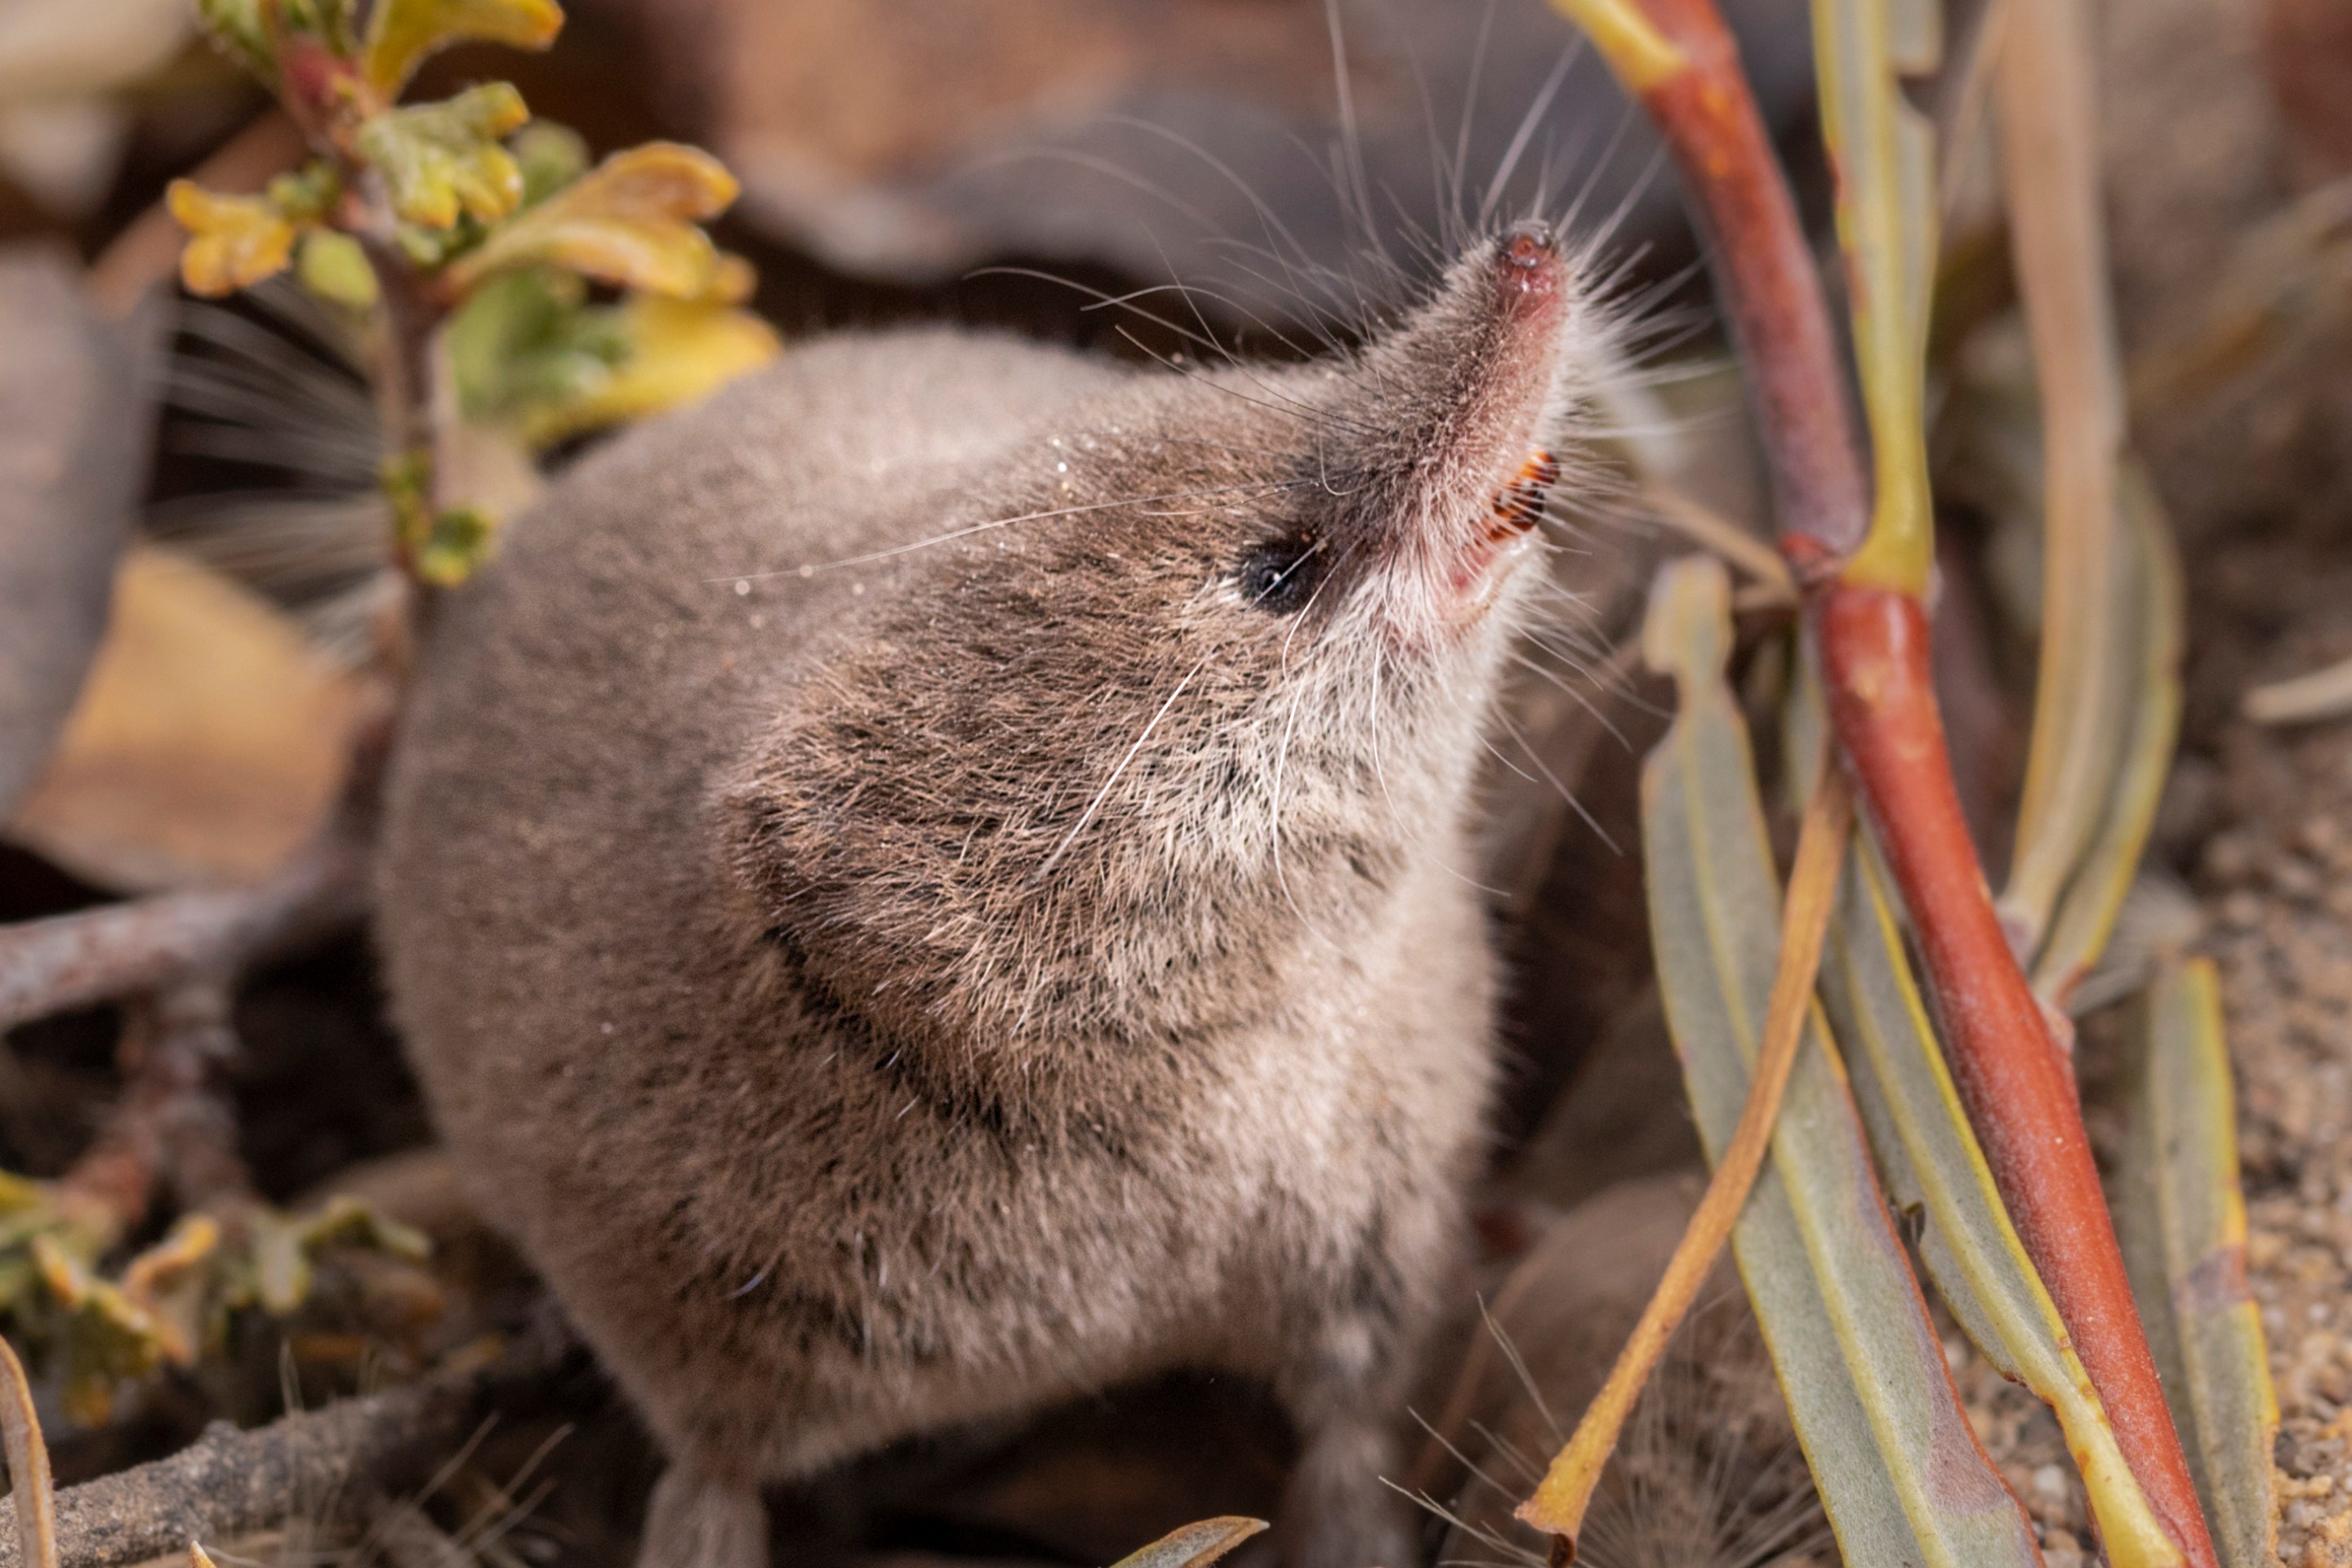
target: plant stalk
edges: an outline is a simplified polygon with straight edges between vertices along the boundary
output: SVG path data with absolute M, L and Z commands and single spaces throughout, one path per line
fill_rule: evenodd
M 1627 84 L 1656 120 L 1713 237 L 1717 270 L 1759 406 L 1761 433 L 1775 474 L 1782 549 L 1808 592 L 1808 623 L 1829 690 L 1832 727 L 1917 932 L 1955 1075 L 2001 1194 L 2108 1413 L 2133 1473 L 2192 1568 L 2214 1568 L 2215 1557 L 2140 1321 L 2084 1131 L 2071 1068 L 2002 931 L 1959 805 L 1929 675 L 1927 619 L 1919 595 L 1832 575 L 1862 542 L 1868 487 L 1819 280 L 1727 31 L 1711 0 L 1619 0 L 1611 10 L 1645 23 L 1685 58 L 1680 68 Z
M 1517 1517 L 1554 1535 L 1553 1563 L 1562 1566 L 1576 1560 L 1576 1542 L 1595 1488 L 1643 1386 L 1727 1241 L 1759 1173 L 1804 1032 L 1853 819 L 1853 801 L 1840 769 L 1824 767 L 1806 811 L 1782 910 L 1780 952 L 1752 1080 L 1737 1128 L 1682 1238 L 1606 1381 Z

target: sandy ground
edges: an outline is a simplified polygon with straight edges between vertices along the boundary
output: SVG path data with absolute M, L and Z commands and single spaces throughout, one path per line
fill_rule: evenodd
M 2352 1566 L 2352 717 L 2294 731 L 2263 731 L 2237 714 L 2244 688 L 2352 657 L 2352 344 L 2341 330 L 2313 333 L 2293 362 L 2213 405 L 2146 420 L 2137 431 L 2182 538 L 2192 602 L 2185 752 L 2160 821 L 2158 854 L 2188 880 L 2209 917 L 2203 946 L 2219 963 L 2238 1082 L 2252 1285 L 2262 1305 L 2279 1402 L 2280 1562 L 2293 1568 Z M 2259 76 L 2252 0 L 2114 0 L 2105 15 L 2109 210 L 2125 342 L 2136 350 L 2164 341 L 2191 317 L 2250 221 L 2276 208 L 2312 171 L 2296 168 Z M 2079 1509 L 2061 1471 L 2032 1466 L 2020 1492 L 2057 1528 L 2080 1529 Z

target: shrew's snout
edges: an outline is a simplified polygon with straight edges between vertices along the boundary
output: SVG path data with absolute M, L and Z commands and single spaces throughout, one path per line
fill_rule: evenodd
M 1489 238 L 1459 264 L 1428 307 L 1385 346 L 1380 385 L 1406 390 L 1383 410 L 1410 456 L 1404 491 L 1392 495 L 1370 557 L 1387 565 L 1385 600 L 1394 628 L 1408 640 L 1439 640 L 1480 617 L 1530 543 L 1549 490 L 1562 472 L 1552 445 L 1562 404 L 1575 402 L 1571 364 L 1582 320 L 1577 267 L 1552 225 L 1529 219 Z

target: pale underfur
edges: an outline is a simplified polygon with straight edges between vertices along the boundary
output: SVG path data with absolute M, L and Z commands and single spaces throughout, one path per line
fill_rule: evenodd
M 438 1124 L 483 1210 L 515 1236 L 671 1455 L 647 1527 L 646 1561 L 744 1568 L 765 1554 L 758 1491 L 910 1435 L 1190 1365 L 1267 1379 L 1297 1419 L 1304 1449 L 1276 1533 L 1293 1563 L 1406 1568 L 1412 1537 L 1382 1488 L 1417 1342 L 1451 1281 L 1489 1085 L 1494 969 L 1471 866 L 1472 780 L 1512 625 L 1540 574 L 1505 560 L 1470 598 L 1447 578 L 1538 441 L 1562 457 L 1606 344 L 1570 260 L 1496 237 L 1473 246 L 1430 301 L 1355 357 L 1290 368 L 1134 372 L 1060 350 L 944 330 L 812 342 L 696 412 L 646 425 L 583 462 L 512 530 L 494 567 L 437 607 L 395 755 L 381 890 L 389 992 Z M 1244 566 L 1270 538 L 1320 541 L 1312 600 L 1285 614 L 1250 601 Z

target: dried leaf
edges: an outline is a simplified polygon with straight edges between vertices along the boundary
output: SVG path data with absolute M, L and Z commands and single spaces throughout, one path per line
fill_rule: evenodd
M 2135 1292 L 2224 1568 L 2269 1568 L 2274 1563 L 2272 1445 L 2278 1421 L 2259 1309 L 2248 1288 L 2244 1267 L 2247 1219 L 2239 1186 L 2233 1094 L 2215 971 L 2210 961 L 2200 959 L 2163 968 L 2144 996 L 2126 1103 L 2127 1122 L 2117 1207 Z
M 1187 1525 L 1121 1559 L 1113 1568 L 1207 1568 L 1242 1542 L 1267 1529 L 1265 1521 L 1240 1516 L 1223 1516 Z
M 430 1243 L 421 1233 L 382 1215 L 373 1206 L 356 1197 L 338 1194 L 314 1213 L 294 1215 L 258 1206 L 248 1218 L 254 1298 L 268 1311 L 282 1316 L 296 1310 L 309 1299 L 315 1277 L 314 1259 L 326 1248 L 341 1246 L 362 1247 L 413 1262 L 430 1256 Z
M 363 77 L 387 100 L 396 97 L 421 61 L 437 50 L 464 41 L 488 41 L 535 51 L 551 46 L 563 24 L 563 13 L 554 0 L 376 0 L 361 60 Z
M 697 224 L 723 211 L 738 194 L 737 182 L 717 161 L 691 147 L 658 142 L 619 153 L 491 235 L 481 246 L 451 265 L 450 280 L 462 290 L 496 272 L 532 263 L 551 263 L 609 283 L 683 299 L 705 298 L 728 276 L 717 249 Z
M 0 1444 L 4 1444 L 17 1528 L 20 1563 L 26 1568 L 58 1568 L 54 1487 L 47 1452 L 26 1375 L 12 1346 L 0 1339 Z
M 2306 674 L 2252 689 L 2244 695 L 2243 710 L 2248 719 L 2262 724 L 2279 725 L 2317 721 L 2352 712 L 2352 658 Z
M 127 554 L 117 580 L 112 626 L 54 757 L 6 828 L 8 836 L 100 885 L 134 890 L 258 879 L 314 836 L 325 817 L 345 770 L 357 693 L 352 679 L 324 666 L 290 617 L 247 589 L 173 552 L 145 545 Z
M 1733 1247 L 1845 1561 L 1979 1567 L 2041 1563 L 2031 1525 L 1975 1439 L 1882 1197 L 1835 1048 L 1817 1009 L 1788 1090 L 1768 1170 L 1736 1230 Z M 1745 725 L 1722 670 L 1730 647 L 1728 583 L 1720 565 L 1705 559 L 1677 563 L 1662 581 L 1645 645 L 1672 667 L 1681 693 L 1675 724 L 1645 765 L 1643 788 L 1644 840 L 1659 978 L 1697 1122 L 1711 1158 L 1718 1155 L 1739 1114 L 1778 959 L 1780 900 Z
M 192 294 L 219 298 L 267 279 L 288 267 L 296 236 L 295 226 L 267 197 L 221 195 L 184 179 L 172 182 L 165 195 L 171 215 L 191 236 L 181 255 L 181 279 Z
M 519 91 L 507 82 L 481 84 L 443 102 L 390 110 L 369 119 L 357 131 L 357 150 L 387 181 L 395 212 L 404 221 L 430 229 L 445 229 L 456 225 L 461 213 L 481 225 L 494 224 L 517 209 L 525 193 L 521 166 L 499 140 L 526 123 L 530 114 Z
M 633 420 L 700 400 L 727 383 L 774 359 L 782 346 L 773 329 L 751 312 L 713 303 L 639 295 L 606 314 L 625 352 L 616 364 L 599 365 L 569 398 L 534 406 L 522 421 L 522 435 L 531 446 L 544 446 L 593 429 Z

